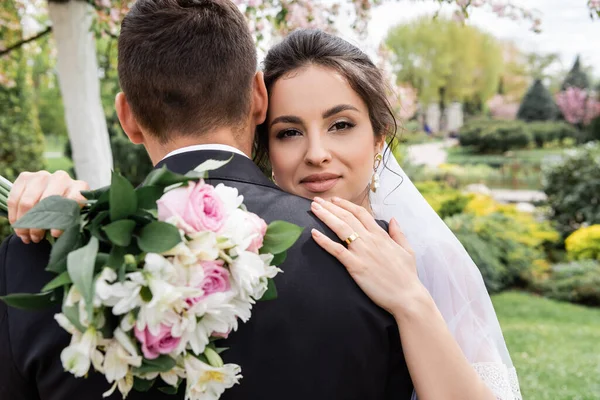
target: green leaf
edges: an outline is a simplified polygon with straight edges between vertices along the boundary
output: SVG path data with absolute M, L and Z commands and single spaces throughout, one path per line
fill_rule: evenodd
M 136 189 L 136 193 L 138 202 L 138 207 L 142 209 L 156 209 L 157 205 L 156 203 L 162 196 L 164 192 L 164 188 L 157 186 L 144 186 Z
M 70 252 L 82 246 L 82 237 L 79 225 L 74 225 L 66 230 L 56 241 L 52 247 L 48 264 L 46 270 L 59 274 L 65 272 L 67 269 L 67 257 Z
M 273 279 L 268 279 L 268 286 L 267 290 L 264 294 L 259 300 L 260 301 L 268 301 L 277 299 L 277 290 Z
M 28 294 L 20 293 L 12 294 L 4 296 L 0 296 L 0 300 L 1 300 L 9 306 L 16 308 L 27 310 L 38 310 L 46 308 L 56 304 L 56 302 L 52 301 L 53 292 L 42 292 L 44 293 Z
M 72 281 L 67 271 L 65 271 L 51 281 L 47 284 L 41 289 L 41 292 L 47 292 L 65 285 L 72 283 Z
M 119 220 L 102 227 L 102 229 L 105 233 L 108 239 L 114 244 L 118 246 L 124 247 L 128 246 L 131 242 L 133 232 L 136 226 L 135 221 L 127 219 Z
M 141 367 L 137 368 L 133 368 L 133 371 L 138 374 L 142 374 L 156 372 L 168 372 L 176 365 L 176 361 L 172 358 L 166 355 L 162 355 L 157 358 L 152 360 L 143 359 Z
M 65 231 L 71 227 L 79 224 L 80 210 L 79 204 L 75 201 L 58 196 L 51 196 L 44 199 L 37 204 L 11 227 L 18 229 L 31 229 L 31 228 L 48 230 L 52 229 L 56 229 Z
M 138 238 L 138 245 L 142 251 L 155 253 L 162 253 L 171 249 L 181 242 L 181 237 L 178 228 L 173 225 L 164 222 L 156 221 L 147 225 L 142 229 Z
M 165 165 L 162 168 L 153 170 L 147 177 L 142 185 L 145 186 L 154 186 L 165 187 L 170 186 L 174 184 L 187 182 L 194 179 L 190 177 L 183 175 L 175 173 L 167 169 Z
M 279 266 L 284 263 L 287 257 L 287 253 L 285 250 L 284 252 L 274 255 L 274 257 L 270 264 L 271 265 L 275 266 Z
M 260 252 L 262 254 L 270 253 L 273 254 L 278 254 L 283 252 L 290 248 L 299 238 L 303 230 L 301 227 L 284 221 L 273 221 L 268 227 Z
M 144 301 L 149 303 L 152 300 L 153 296 L 153 295 L 149 287 L 144 286 L 140 291 L 140 295 Z
M 80 321 L 79 310 L 77 306 L 73 306 L 69 307 L 63 306 L 62 308 L 62 312 L 73 326 L 77 329 L 82 333 L 86 331 L 86 328 L 82 325 Z
M 113 172 L 109 197 L 109 208 L 111 220 L 116 221 L 127 217 L 137 211 L 137 197 L 133 185 L 126 179 L 118 173 Z
M 117 270 L 123 265 L 124 265 L 124 260 L 125 250 L 123 247 L 117 246 L 113 246 L 109 255 L 109 257 L 106 263 L 107 266 Z
M 133 388 L 137 391 L 141 392 L 145 392 L 149 391 L 154 384 L 155 380 L 148 380 L 135 377 L 134 380 Z
M 90 208 L 89 213 L 92 214 L 94 213 L 108 210 L 109 200 L 109 196 L 110 192 L 108 189 L 107 191 L 103 192 L 97 200 Z
M 179 385 L 177 387 L 169 386 L 163 387 L 159 387 L 158 390 L 166 394 L 170 395 L 174 395 L 178 393 Z
M 102 196 L 103 195 L 109 191 L 110 187 L 111 186 L 105 186 L 95 190 L 83 191 L 81 191 L 81 193 L 86 199 L 91 200 L 99 200 Z
M 91 317 L 93 313 L 94 279 L 94 271 L 99 245 L 98 239 L 92 236 L 89 243 L 85 246 L 70 253 L 67 258 L 67 270 L 75 286 L 82 296 L 86 304 L 88 315 Z

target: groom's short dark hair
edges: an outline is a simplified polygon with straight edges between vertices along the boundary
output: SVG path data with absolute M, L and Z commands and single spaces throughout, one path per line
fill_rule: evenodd
M 234 3 L 228 0 L 138 0 L 123 20 L 118 46 L 119 52 L 118 69 L 121 87 L 139 123 L 163 142 L 173 139 L 171 135 L 193 136 L 226 126 L 241 126 L 250 111 L 253 78 L 257 70 L 256 48 L 245 18 Z

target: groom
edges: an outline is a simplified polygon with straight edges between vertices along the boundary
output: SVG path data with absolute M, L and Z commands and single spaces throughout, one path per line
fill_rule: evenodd
M 225 392 L 222 399 L 243 400 L 368 400 L 401 400 L 411 398 L 412 385 L 402 353 L 397 326 L 393 318 L 373 304 L 360 290 L 341 265 L 313 242 L 309 233 L 312 227 L 334 236 L 309 213 L 309 201 L 283 192 L 271 183 L 250 159 L 256 126 L 266 119 L 267 95 L 261 73 L 257 73 L 256 50 L 243 16 L 232 2 L 225 0 L 138 0 L 124 20 L 119 41 L 119 76 L 123 92 L 117 96 L 116 107 L 122 127 L 132 142 L 145 146 L 154 164 L 183 174 L 208 159 L 233 159 L 224 167 L 212 173 L 210 182 L 236 187 L 244 197 L 247 208 L 268 221 L 281 219 L 303 226 L 305 230 L 282 266 L 284 273 L 276 278 L 279 296 L 276 301 L 257 303 L 252 319 L 230 335 L 225 344 L 229 349 L 223 355 L 224 361 L 240 364 L 244 376 L 240 384 Z M 109 386 L 102 375 L 91 373 L 87 379 L 77 379 L 62 370 L 59 353 L 68 343 L 68 336 L 52 318 L 57 309 L 34 313 L 8 308 L 0 301 L 0 398 L 9 400 L 51 400 L 100 399 Z M 50 277 L 44 270 L 51 249 L 47 242 L 26 245 L 14 235 L 5 241 L 0 250 L 0 294 L 37 291 Z M 183 399 L 183 387 L 175 398 L 154 390 L 144 393 L 131 391 L 129 400 Z

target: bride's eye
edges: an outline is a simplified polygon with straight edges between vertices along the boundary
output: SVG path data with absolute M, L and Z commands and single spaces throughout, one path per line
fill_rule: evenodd
M 287 129 L 279 132 L 276 136 L 279 139 L 283 139 L 297 136 L 301 135 L 301 132 L 297 130 L 293 129 Z
M 347 121 L 339 121 L 335 123 L 334 123 L 332 127 L 329 129 L 337 131 L 346 130 L 355 127 L 355 124 L 352 123 Z

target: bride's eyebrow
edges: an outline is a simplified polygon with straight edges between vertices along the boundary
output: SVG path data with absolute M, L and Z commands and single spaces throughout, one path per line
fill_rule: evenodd
M 341 112 L 350 110 L 353 111 L 359 111 L 357 108 L 349 104 L 341 104 L 333 107 L 324 112 L 322 116 L 324 120 L 332 116 Z
M 284 115 L 282 116 L 277 117 L 270 123 L 269 127 L 271 127 L 276 124 L 281 123 L 302 124 L 302 119 L 296 116 L 290 115 Z

